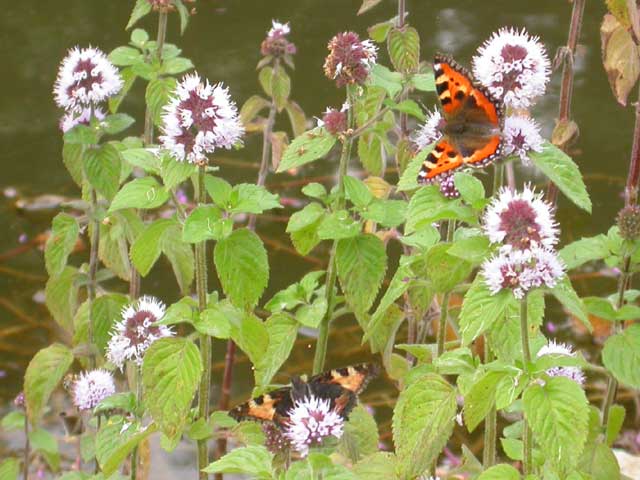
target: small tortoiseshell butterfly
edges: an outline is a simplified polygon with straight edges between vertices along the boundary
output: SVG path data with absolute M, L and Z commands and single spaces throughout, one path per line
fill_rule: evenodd
M 451 174 L 457 169 L 467 165 L 478 168 L 485 167 L 501 155 L 502 145 L 501 135 L 504 115 L 503 104 L 494 98 L 487 89 L 474 83 L 469 72 L 458 64 L 449 56 L 436 54 L 433 65 L 436 88 L 442 108 L 444 120 L 439 128 L 443 136 L 436 143 L 434 148 L 424 161 L 417 179 L 418 183 L 424 184 Z
M 316 375 L 307 380 L 298 376 L 292 378 L 291 386 L 280 388 L 264 394 L 237 406 L 228 412 L 230 416 L 239 421 L 248 419 L 266 422 L 272 422 L 281 427 L 285 426 L 289 418 L 289 412 L 294 406 L 295 400 L 301 400 L 310 395 L 330 401 L 330 406 L 345 419 L 356 405 L 358 396 L 366 387 L 370 380 L 379 375 L 379 367 L 374 364 L 361 364 L 335 369 Z

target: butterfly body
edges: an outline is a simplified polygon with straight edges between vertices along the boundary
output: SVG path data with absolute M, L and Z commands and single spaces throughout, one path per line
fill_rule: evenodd
M 272 422 L 281 427 L 287 424 L 290 412 L 293 408 L 296 402 L 310 396 L 329 401 L 330 407 L 346 419 L 357 403 L 357 397 L 366 387 L 370 380 L 379 374 L 379 366 L 372 364 L 360 364 L 347 367 L 335 369 L 316 375 L 307 380 L 298 376 L 292 378 L 291 386 L 276 389 L 241 404 L 229 411 L 229 415 L 238 421 L 247 419 L 265 422 Z
M 501 156 L 502 147 L 503 107 L 487 90 L 473 82 L 469 73 L 448 56 L 436 55 L 433 66 L 437 93 L 443 112 L 443 118 L 438 128 L 442 135 L 426 158 L 418 175 L 418 183 L 429 183 L 454 173 L 457 169 L 467 166 L 482 168 Z

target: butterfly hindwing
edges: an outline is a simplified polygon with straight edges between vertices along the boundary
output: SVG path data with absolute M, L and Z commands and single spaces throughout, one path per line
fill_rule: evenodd
M 426 158 L 418 175 L 418 183 L 429 183 L 443 176 L 447 176 L 463 166 L 484 167 L 501 155 L 501 133 L 503 118 L 503 108 L 501 103 L 495 100 L 487 90 L 480 86 L 474 84 L 468 71 L 455 62 L 450 56 L 436 55 L 434 61 L 434 74 L 437 93 L 443 110 L 444 126 L 441 130 L 442 136 L 436 143 L 433 150 Z
M 357 403 L 357 396 L 379 372 L 378 366 L 373 364 L 360 364 L 353 366 L 335 369 L 313 376 L 307 381 L 295 376 L 292 380 L 292 386 L 280 388 L 264 394 L 237 406 L 229 411 L 229 415 L 238 421 L 250 419 L 251 420 L 272 422 L 282 427 L 288 419 L 290 411 L 293 407 L 295 401 L 310 394 L 318 398 L 329 401 L 332 407 L 345 419 Z

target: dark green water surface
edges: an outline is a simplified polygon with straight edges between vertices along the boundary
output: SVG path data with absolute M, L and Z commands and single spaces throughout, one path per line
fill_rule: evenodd
M 18 198 L 49 194 L 77 197 L 78 193 L 61 161 L 62 138 L 58 126 L 59 112 L 50 95 L 59 62 L 72 45 L 95 46 L 107 51 L 128 42 L 129 33 L 124 31 L 133 1 L 59 0 L 51 1 L 6 2 L 0 20 L 0 88 L 0 140 L 1 188 L 17 189 Z M 292 95 L 310 116 L 318 115 L 328 106 L 340 106 L 344 95 L 321 73 L 328 40 L 336 33 L 349 29 L 366 36 L 366 26 L 395 16 L 396 2 L 389 0 L 363 16 L 356 16 L 359 0 L 197 0 L 197 12 L 183 38 L 179 36 L 177 16 L 171 15 L 167 41 L 179 45 L 204 77 L 229 84 L 233 98 L 240 104 L 259 91 L 255 66 L 260 57 L 259 46 L 273 18 L 291 22 L 291 39 L 297 46 L 296 69 L 292 74 Z M 607 230 L 622 202 L 621 195 L 632 141 L 633 109 L 620 107 L 614 100 L 601 65 L 599 29 L 605 2 L 591 1 L 587 3 L 575 82 L 573 114 L 582 132 L 574 158 L 582 170 L 594 205 L 592 217 L 560 198 L 558 214 L 564 242 Z M 552 57 L 557 48 L 565 43 L 572 4 L 558 0 L 407 0 L 410 23 L 419 30 L 422 40 L 422 60 L 429 60 L 436 51 L 451 53 L 466 66 L 480 43 L 501 26 L 524 27 L 542 38 Z M 56 337 L 46 308 L 37 300 L 43 290 L 45 275 L 42 254 L 37 248 L 0 260 L 0 399 L 11 399 L 21 388 L 23 371 L 33 353 Z M 34 213 L 16 210 L 14 198 L 0 198 L 0 255 L 20 246 L 20 237 L 32 239 L 46 230 L 56 210 Z M 264 300 L 318 266 L 281 249 L 270 248 L 271 279 Z M 366 355 L 358 349 L 360 335 L 346 322 L 341 336 L 330 344 L 329 363 L 335 366 Z M 160 264 L 142 284 L 142 292 L 156 294 L 170 304 L 180 296 L 168 267 Z M 560 72 L 555 72 L 546 95 L 533 112 L 549 137 L 557 110 Z M 258 164 L 261 145 L 260 136 L 249 136 L 243 150 L 224 155 L 248 166 Z M 141 81 L 120 109 L 135 116 L 139 122 L 127 133 L 136 134 L 142 130 L 143 93 Z M 260 222 L 257 229 L 262 236 L 290 247 L 282 222 Z M 311 342 L 302 339 L 289 364 L 299 370 L 310 369 L 312 355 Z M 232 182 L 255 181 L 257 169 L 223 166 L 221 173 Z M 287 198 L 299 196 L 299 187 L 280 189 L 289 175 L 270 176 L 266 184 Z M 251 381 L 247 361 L 239 364 L 240 386 L 233 390 L 235 399 L 248 393 Z M 306 168 L 302 174 L 313 177 L 335 171 L 335 159 Z M 582 293 L 606 290 L 614 286 L 607 281 L 576 284 Z M 525 170 L 517 176 L 544 185 L 543 178 Z M 155 16 L 151 15 L 140 25 L 155 36 Z M 216 360 L 221 362 L 224 345 L 215 343 Z M 431 109 L 435 98 L 427 95 L 419 100 Z M 326 250 L 313 251 L 314 258 L 327 259 Z M 85 258 L 86 252 L 72 258 L 76 263 Z M 564 320 L 558 310 L 556 320 Z

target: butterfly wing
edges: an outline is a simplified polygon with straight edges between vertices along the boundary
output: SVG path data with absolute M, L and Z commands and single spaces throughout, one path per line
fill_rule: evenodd
M 427 183 L 449 174 L 463 166 L 484 167 L 501 154 L 501 141 L 500 132 L 503 121 L 503 111 L 502 104 L 494 99 L 486 89 L 472 83 L 470 73 L 448 56 L 436 55 L 433 66 L 437 93 L 444 113 L 445 125 L 443 135 L 426 158 L 418 175 L 418 183 Z
M 259 396 L 237 406 L 228 412 L 231 417 L 239 421 L 243 420 L 272 421 L 279 424 L 284 418 L 288 418 L 288 413 L 293 406 L 293 402 L 291 392 L 291 387 L 286 387 L 274 390 Z

